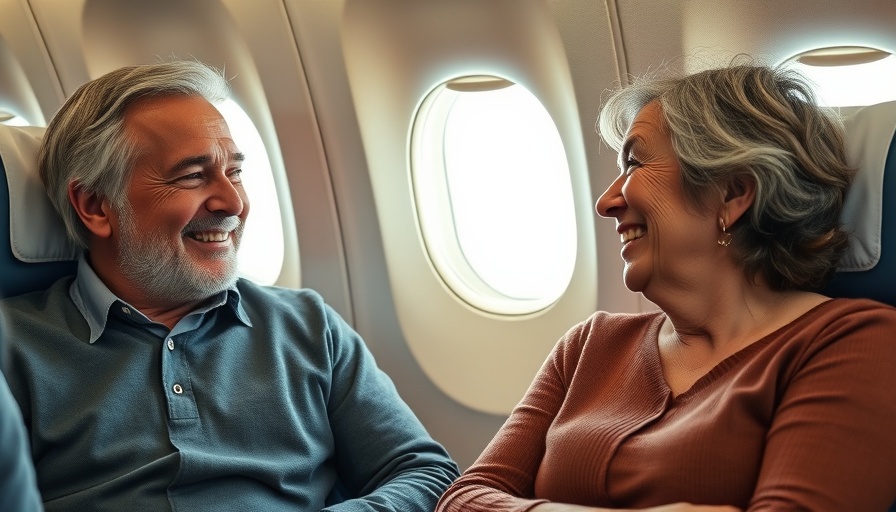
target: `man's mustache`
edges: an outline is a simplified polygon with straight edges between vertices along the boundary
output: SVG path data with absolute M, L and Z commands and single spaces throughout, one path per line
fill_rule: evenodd
M 230 232 L 242 227 L 242 220 L 237 216 L 229 216 L 225 217 L 210 217 L 191 220 L 183 229 L 182 232 L 184 234 L 207 231 L 217 231 Z

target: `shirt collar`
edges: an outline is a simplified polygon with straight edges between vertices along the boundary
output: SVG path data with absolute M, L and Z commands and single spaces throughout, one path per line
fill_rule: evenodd
M 79 260 L 76 277 L 69 289 L 70 296 L 79 311 L 87 322 L 90 329 L 89 343 L 93 343 L 103 334 L 112 306 L 120 307 L 122 312 L 127 315 L 134 315 L 136 321 L 144 323 L 152 323 L 152 321 L 138 310 L 112 293 L 95 272 L 87 261 L 86 256 L 82 254 Z M 252 325 L 243 307 L 239 290 L 235 284 L 226 290 L 219 293 L 214 300 L 207 303 L 188 315 L 201 314 L 221 306 L 229 306 L 240 321 L 251 328 Z

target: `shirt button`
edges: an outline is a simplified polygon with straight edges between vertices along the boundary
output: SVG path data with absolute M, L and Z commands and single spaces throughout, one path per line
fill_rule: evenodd
M 122 312 L 127 315 L 129 315 L 131 312 L 129 308 L 127 307 L 122 307 Z
M 167 348 L 171 351 L 175 350 L 174 349 L 174 342 L 172 338 L 168 338 L 167 341 Z
M 179 395 L 183 393 L 183 389 L 181 385 L 179 384 L 174 384 L 172 389 L 174 393 Z

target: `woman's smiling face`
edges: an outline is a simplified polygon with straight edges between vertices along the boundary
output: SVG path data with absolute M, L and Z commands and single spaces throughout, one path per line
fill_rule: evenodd
M 662 115 L 662 107 L 658 101 L 653 101 L 642 108 L 633 121 L 619 156 L 620 174 L 597 201 L 596 210 L 599 215 L 615 219 L 623 246 L 620 252 L 625 264 L 623 277 L 626 285 L 631 291 L 648 293 L 656 286 L 686 287 L 708 271 L 706 259 L 719 237 L 718 219 L 712 209 L 704 211 L 691 204 L 685 196 L 682 186 L 680 165 Z

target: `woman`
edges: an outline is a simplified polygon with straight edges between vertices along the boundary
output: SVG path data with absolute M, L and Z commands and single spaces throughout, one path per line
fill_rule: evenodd
M 634 315 L 599 312 L 570 330 L 557 344 L 519 405 L 474 465 L 448 489 L 436 509 L 440 511 L 596 511 L 608 509 L 687 510 L 885 510 L 896 496 L 896 309 L 869 300 L 831 299 L 815 292 L 827 282 L 848 242 L 837 221 L 853 172 L 846 163 L 842 130 L 837 120 L 816 106 L 810 88 L 794 73 L 755 65 L 735 65 L 680 78 L 640 81 L 613 94 L 598 120 L 602 138 L 619 152 L 620 174 L 597 201 L 596 212 L 615 221 L 622 243 L 625 285 L 659 305 L 660 311 Z

